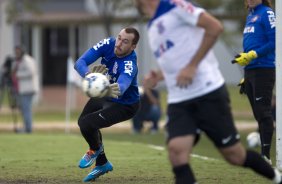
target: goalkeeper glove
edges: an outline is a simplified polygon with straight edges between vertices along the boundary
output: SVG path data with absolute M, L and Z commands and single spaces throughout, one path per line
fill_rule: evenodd
M 243 77 L 238 84 L 239 85 L 236 85 L 240 87 L 239 92 L 241 94 L 245 94 L 245 80 Z
M 237 63 L 242 66 L 245 66 L 249 64 L 253 59 L 257 58 L 257 53 L 253 50 L 250 51 L 246 53 L 241 53 L 234 57 L 236 58 L 233 61 L 232 59 L 232 63 Z
M 114 84 L 110 84 L 108 91 L 106 95 L 106 96 L 114 98 L 118 98 L 119 94 L 120 96 L 120 91 L 119 84 L 117 83 L 112 83 Z
M 97 65 L 93 66 L 92 71 L 94 73 L 101 73 L 105 75 L 108 71 L 108 68 L 106 68 L 106 65 L 98 64 L 100 65 Z

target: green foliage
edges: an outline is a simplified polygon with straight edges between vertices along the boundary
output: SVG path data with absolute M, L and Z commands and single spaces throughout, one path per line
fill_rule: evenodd
M 215 0 L 217 1 L 213 0 L 196 0 L 194 1 L 200 4 L 200 5 L 206 9 L 214 9 L 220 7 L 222 4 L 223 0 Z
M 38 10 L 37 3 L 39 3 L 35 1 L 25 0 L 17 1 L 19 0 L 9 0 L 9 2 L 7 6 L 6 7 L 7 18 L 7 22 L 11 23 L 13 21 L 23 12 L 40 13 L 39 8 Z

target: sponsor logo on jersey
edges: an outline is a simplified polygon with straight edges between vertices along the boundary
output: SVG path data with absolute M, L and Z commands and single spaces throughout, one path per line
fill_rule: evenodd
M 125 73 L 129 74 L 131 77 L 131 75 L 133 71 L 133 65 L 132 61 L 124 61 L 124 65 L 125 63 L 124 68 L 125 69 L 124 72 Z
M 244 35 L 246 33 L 254 33 L 255 31 L 255 27 L 253 26 L 249 26 L 244 28 L 244 33 L 243 31 Z
M 154 50 L 154 53 L 155 57 L 159 58 L 161 56 L 167 51 L 173 47 L 174 47 L 174 43 L 172 41 L 168 40 L 167 41 L 161 44 L 155 52 Z
M 109 38 L 102 40 L 92 47 L 96 50 L 97 50 L 102 46 L 106 44 L 108 45 L 110 42 L 110 38 Z
M 271 29 L 274 28 L 275 28 L 276 24 L 276 22 L 275 24 L 276 20 L 275 15 L 273 11 L 268 11 L 267 10 L 268 18 L 270 25 Z

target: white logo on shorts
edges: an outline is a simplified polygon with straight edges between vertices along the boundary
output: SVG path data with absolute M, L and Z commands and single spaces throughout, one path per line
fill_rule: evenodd
M 227 137 L 223 139 L 222 140 L 222 144 L 226 144 L 232 139 L 232 135 L 231 135 Z
M 106 119 L 100 112 L 99 115 L 102 119 L 106 120 Z
M 262 99 L 264 97 L 256 97 L 255 100 L 258 101 Z

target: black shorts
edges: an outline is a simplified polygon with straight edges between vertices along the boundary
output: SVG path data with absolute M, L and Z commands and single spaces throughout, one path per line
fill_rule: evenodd
M 233 119 L 231 112 L 229 95 L 225 86 L 223 86 L 218 89 L 206 95 L 190 100 L 174 104 L 169 104 L 168 109 L 168 121 L 166 127 L 168 137 L 168 141 L 173 138 L 180 136 L 188 135 L 192 134 L 196 135 L 198 130 L 205 132 L 208 137 L 212 140 L 217 147 L 227 147 L 232 145 L 238 142 L 240 137 L 236 129 L 234 124 Z
M 110 101 L 108 101 L 102 98 L 101 99 L 97 98 L 90 98 L 86 105 L 85 106 L 79 118 L 80 125 L 81 124 L 87 124 L 92 126 L 96 129 L 104 128 L 109 127 L 117 123 L 119 123 L 127 120 L 132 118 L 136 113 L 138 111 L 140 102 L 139 101 L 133 104 L 122 104 Z

